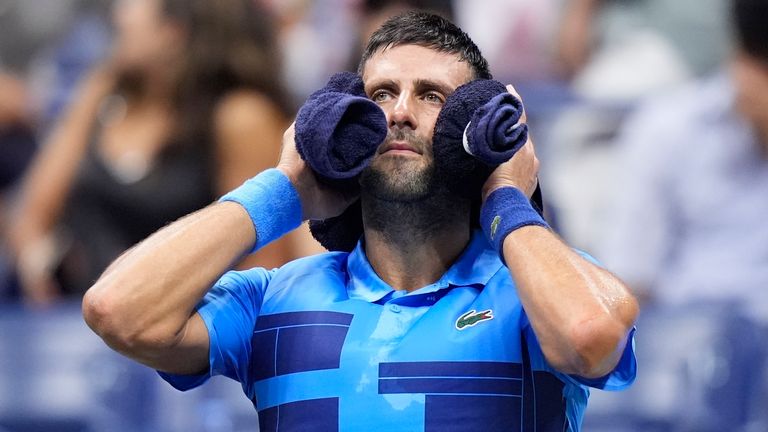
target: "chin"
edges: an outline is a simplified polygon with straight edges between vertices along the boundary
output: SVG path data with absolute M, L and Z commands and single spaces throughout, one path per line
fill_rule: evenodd
M 414 202 L 422 200 L 429 196 L 432 190 L 433 172 L 431 166 L 416 166 L 404 163 L 394 167 L 387 163 L 377 163 L 372 165 L 363 172 L 360 180 L 362 191 L 376 198 L 387 201 L 400 202 Z

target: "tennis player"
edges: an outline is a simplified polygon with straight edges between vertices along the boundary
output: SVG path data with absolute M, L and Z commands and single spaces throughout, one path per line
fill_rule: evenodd
M 200 385 L 215 374 L 236 379 L 259 412 L 260 431 L 579 431 L 591 387 L 617 391 L 633 382 L 636 368 L 632 339 L 638 305 L 623 283 L 584 253 L 572 249 L 553 233 L 528 202 L 537 184 L 538 162 L 530 140 L 510 161 L 498 167 L 484 185 L 480 221 L 472 221 L 469 201 L 449 193 L 435 176 L 431 139 L 435 122 L 447 97 L 459 86 L 476 78 L 490 76 L 487 63 L 471 39 L 453 24 L 435 15 L 409 13 L 390 19 L 371 38 L 360 68 L 368 97 L 384 110 L 390 132 L 360 179 L 364 234 L 352 253 L 327 253 L 300 259 L 274 270 L 229 271 L 237 260 L 311 219 L 325 219 L 339 214 L 358 196 L 321 185 L 295 150 L 292 127 L 285 132 L 283 154 L 276 168 L 263 172 L 212 205 L 163 228 L 115 261 L 84 297 L 83 310 L 87 322 L 112 348 L 156 370 L 173 386 L 184 391 Z

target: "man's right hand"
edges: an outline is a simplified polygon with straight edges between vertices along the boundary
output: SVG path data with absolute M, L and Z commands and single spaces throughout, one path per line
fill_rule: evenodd
M 284 133 L 282 150 L 279 163 L 276 168 L 288 177 L 296 189 L 300 197 L 302 208 L 302 220 L 321 220 L 340 215 L 357 197 L 357 193 L 350 193 L 341 191 L 319 182 L 311 168 L 300 156 L 295 147 L 295 122 Z

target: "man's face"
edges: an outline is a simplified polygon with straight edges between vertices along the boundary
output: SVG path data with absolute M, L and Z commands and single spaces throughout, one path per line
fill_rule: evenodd
M 363 70 L 366 94 L 381 107 L 386 116 L 389 130 L 388 136 L 378 149 L 370 165 L 363 174 L 361 182 L 364 189 L 378 198 L 393 201 L 415 201 L 426 197 L 431 191 L 433 173 L 432 136 L 437 117 L 447 97 L 459 86 L 471 80 L 472 74 L 470 66 L 465 62 L 461 62 L 457 55 L 440 52 L 416 45 L 403 45 L 380 51 L 367 60 Z

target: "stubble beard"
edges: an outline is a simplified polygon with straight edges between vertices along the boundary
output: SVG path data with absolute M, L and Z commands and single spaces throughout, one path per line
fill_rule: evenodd
M 436 181 L 431 142 L 410 133 L 395 132 L 388 135 L 387 140 L 405 141 L 422 152 L 422 158 L 396 155 L 381 155 L 362 173 L 360 181 L 364 223 L 366 228 L 379 232 L 391 242 L 406 246 L 415 242 L 424 241 L 436 232 L 443 230 L 466 217 L 469 211 L 462 201 L 454 198 Z
M 431 149 L 431 142 L 406 131 L 400 130 L 389 133 L 384 144 L 394 140 L 406 142 L 423 153 L 421 158 L 396 155 L 379 155 L 363 172 L 360 179 L 362 191 L 376 199 L 390 202 L 413 203 L 423 200 L 430 196 L 434 189 L 434 164 Z

